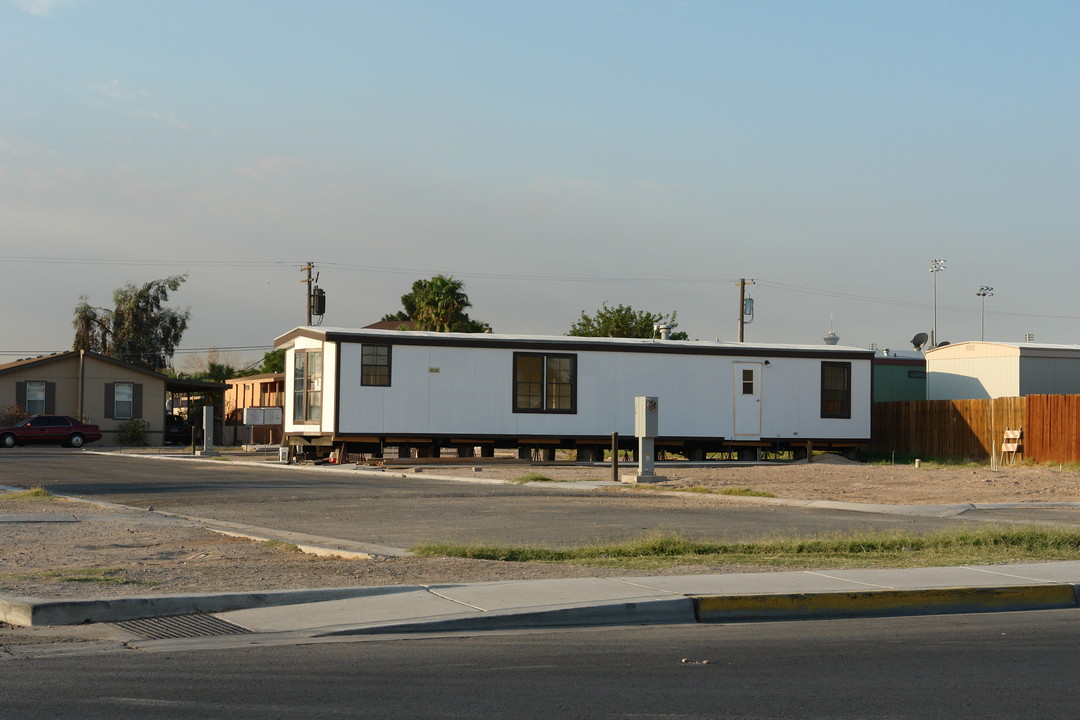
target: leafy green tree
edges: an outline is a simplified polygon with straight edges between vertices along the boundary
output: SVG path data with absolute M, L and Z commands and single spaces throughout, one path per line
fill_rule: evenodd
M 186 279 L 188 275 L 179 275 L 149 282 L 138 286 L 129 283 L 116 290 L 113 295 L 114 309 L 92 307 L 84 294 L 74 309 L 73 326 L 75 330 L 73 349 L 97 352 L 159 372 L 166 368 L 187 327 L 190 316 L 190 308 L 176 309 L 165 307 L 170 292 L 175 292 Z
M 278 373 L 284 372 L 285 368 L 285 351 L 282 349 L 275 349 L 264 354 L 261 365 L 257 368 L 257 373 L 261 374 Z
M 580 319 L 573 324 L 567 336 L 590 337 L 650 338 L 655 336 L 655 326 L 659 324 L 668 324 L 674 329 L 677 325 L 677 312 L 673 312 L 668 315 L 634 310 L 631 306 L 621 305 L 611 307 L 605 302 L 592 316 L 582 311 Z M 684 332 L 673 332 L 670 338 L 676 340 L 688 340 L 689 336 Z
M 413 321 L 417 330 L 441 332 L 484 332 L 485 324 L 471 319 L 465 311 L 472 304 L 464 291 L 464 283 L 450 276 L 437 275 L 428 280 L 418 280 L 413 283 L 410 293 L 402 296 L 401 300 L 404 310 L 383 316 L 382 321 Z
M 194 376 L 193 379 L 201 380 L 211 382 L 222 383 L 226 380 L 241 375 L 239 371 L 231 365 L 210 361 L 205 371 Z

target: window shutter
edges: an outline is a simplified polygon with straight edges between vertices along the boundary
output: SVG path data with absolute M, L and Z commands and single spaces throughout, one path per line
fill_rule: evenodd
M 17 405 L 25 410 L 27 397 L 27 385 L 25 381 L 18 381 L 16 384 L 16 396 L 15 403 Z
M 142 418 L 142 393 L 143 385 L 135 383 L 137 384 L 133 384 L 133 401 L 132 418 Z
M 114 416 L 114 408 L 115 394 L 114 383 L 104 383 L 104 417 L 111 420 Z
M 46 382 L 45 387 L 45 414 L 56 414 L 56 382 Z

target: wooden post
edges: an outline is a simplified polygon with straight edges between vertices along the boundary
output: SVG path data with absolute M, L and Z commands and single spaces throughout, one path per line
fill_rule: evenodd
M 612 432 L 612 482 L 619 482 L 619 459 L 618 455 L 619 449 L 619 436 L 618 432 Z
M 807 441 L 806 444 L 807 456 L 807 460 L 808 464 L 813 463 L 813 445 L 812 441 Z

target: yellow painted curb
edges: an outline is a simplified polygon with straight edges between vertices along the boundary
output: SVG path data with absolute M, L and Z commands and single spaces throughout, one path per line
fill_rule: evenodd
M 929 614 L 1069 608 L 1078 607 L 1077 593 L 1072 584 L 1040 584 L 1021 586 L 977 588 L 968 587 L 909 590 L 893 590 L 763 595 L 705 596 L 693 597 L 698 622 L 718 622 L 751 619 L 777 619 L 882 615 Z

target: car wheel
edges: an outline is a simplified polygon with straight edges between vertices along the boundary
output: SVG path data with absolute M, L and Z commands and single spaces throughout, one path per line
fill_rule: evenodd
M 11 434 L 4 434 L 0 439 L 0 446 L 7 448 L 11 448 L 15 446 L 16 442 L 15 436 Z
M 81 448 L 84 444 L 84 437 L 80 434 L 76 433 L 71 436 L 68 441 L 68 446 L 74 448 Z

